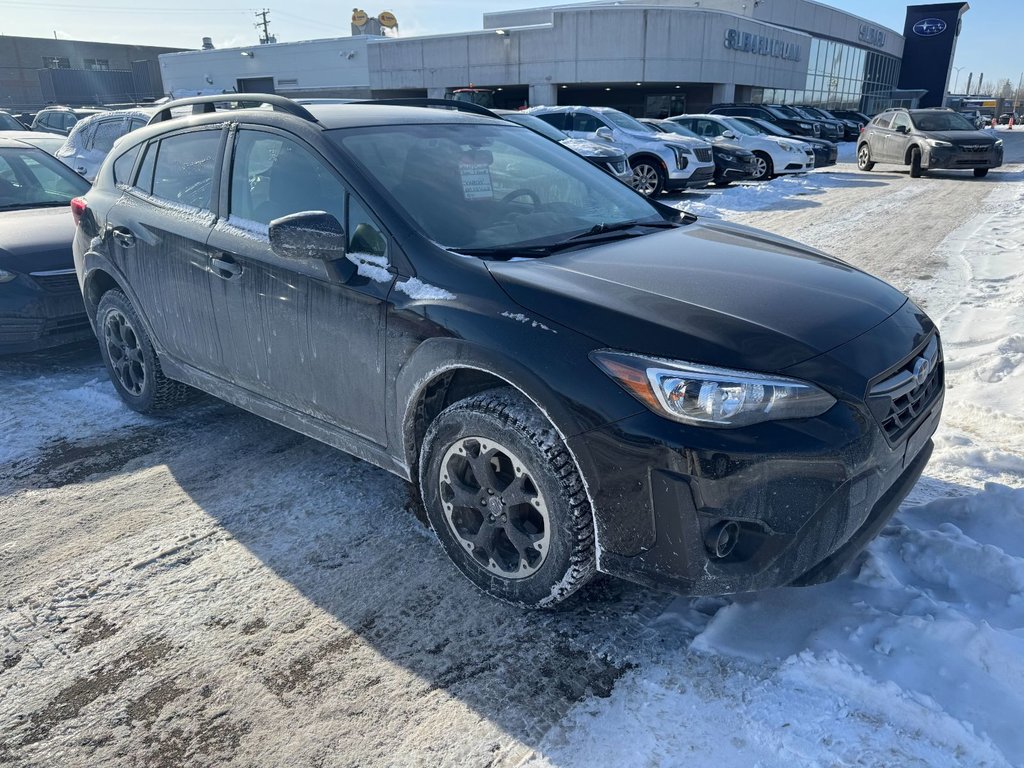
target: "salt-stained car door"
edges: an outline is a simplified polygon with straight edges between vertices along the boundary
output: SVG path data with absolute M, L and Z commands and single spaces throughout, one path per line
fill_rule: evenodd
M 148 319 L 161 351 L 210 374 L 222 370 L 222 354 L 211 302 L 208 274 L 210 258 L 205 245 L 214 225 L 215 184 L 219 178 L 225 129 L 218 126 L 172 134 L 147 144 L 140 166 L 122 197 L 108 213 L 107 250 L 126 278 L 139 304 L 138 310 Z
M 353 197 L 346 207 L 347 188 L 324 159 L 308 146 L 286 134 L 268 129 L 241 129 L 233 141 L 227 216 L 216 225 L 208 243 L 214 254 L 210 274 L 213 301 L 230 381 L 252 392 L 375 441 L 384 443 L 384 355 L 386 299 L 394 279 L 387 268 L 388 242 L 383 230 Z M 327 211 L 347 228 L 351 260 L 361 265 L 352 279 L 343 283 L 331 265 L 317 258 L 286 258 L 274 252 L 269 245 L 268 224 L 276 218 L 304 211 Z

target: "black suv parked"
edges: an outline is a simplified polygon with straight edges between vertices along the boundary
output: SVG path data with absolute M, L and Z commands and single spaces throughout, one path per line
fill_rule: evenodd
M 871 171 L 876 163 L 891 163 L 910 166 L 910 177 L 919 177 L 925 170 L 944 169 L 973 169 L 975 177 L 984 177 L 990 169 L 1001 166 L 1003 161 L 1003 141 L 984 131 L 977 130 L 973 124 L 957 112 L 946 108 L 917 109 L 911 110 L 900 108 L 885 111 L 874 118 L 863 131 L 858 143 L 858 167 L 864 171 Z
M 174 102 L 115 146 L 86 196 L 71 205 L 78 223 L 74 249 L 81 288 L 114 386 L 127 405 L 144 413 L 181 402 L 191 385 L 379 465 L 418 485 L 428 519 L 448 555 L 469 579 L 492 595 L 529 607 L 557 603 L 599 571 L 689 593 L 721 593 L 826 580 L 837 574 L 885 523 L 927 463 L 943 399 L 943 368 L 938 336 L 929 318 L 900 292 L 873 277 L 796 243 L 728 223 L 705 221 L 644 198 L 573 152 L 508 121 L 451 111 L 372 104 L 300 106 L 279 96 L 243 95 L 276 108 L 212 112 L 221 95 Z M 211 112 L 170 120 L 170 108 L 191 104 Z
M 716 104 L 707 113 L 758 118 L 777 125 L 788 133 L 798 136 L 810 136 L 817 137 L 821 136 L 821 122 L 807 120 L 782 111 L 779 107 L 765 105 L 743 104 Z

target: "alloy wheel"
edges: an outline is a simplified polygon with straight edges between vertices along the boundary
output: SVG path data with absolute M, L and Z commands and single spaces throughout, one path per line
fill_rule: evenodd
M 755 156 L 754 161 L 754 172 L 753 179 L 758 180 L 764 179 L 767 174 L 768 170 L 767 162 L 763 157 Z
M 858 164 L 861 169 L 864 170 L 870 161 L 870 156 L 867 144 L 862 144 L 858 152 Z
M 146 368 L 142 349 L 138 337 L 126 316 L 118 310 L 107 313 L 103 329 L 104 341 L 111 367 L 121 386 L 130 394 L 136 396 L 141 395 L 146 382 Z
M 651 165 L 642 163 L 633 167 L 633 174 L 632 187 L 639 193 L 644 196 L 651 196 L 657 191 L 660 181 L 657 169 Z
M 447 449 L 440 466 L 439 489 L 446 522 L 456 539 L 482 568 L 495 575 L 507 579 L 522 579 L 532 575 L 543 565 L 549 551 L 551 527 L 547 503 L 524 462 L 511 450 L 489 438 L 473 436 L 460 439 Z

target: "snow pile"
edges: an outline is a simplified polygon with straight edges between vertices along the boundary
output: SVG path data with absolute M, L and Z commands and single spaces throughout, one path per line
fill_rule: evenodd
M 864 177 L 855 170 L 834 170 L 830 168 L 809 173 L 783 176 L 767 182 L 749 182 L 736 184 L 724 189 L 707 189 L 695 194 L 691 193 L 678 202 L 669 203 L 674 207 L 701 216 L 716 218 L 728 218 L 730 214 L 768 209 L 785 209 L 794 205 L 794 198 L 820 195 L 829 189 L 858 185 L 864 183 Z

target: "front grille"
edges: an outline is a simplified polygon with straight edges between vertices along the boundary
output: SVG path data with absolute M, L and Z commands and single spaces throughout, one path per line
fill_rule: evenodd
M 975 153 L 982 153 L 987 152 L 991 150 L 991 146 L 987 145 L 960 145 L 959 149 L 964 152 Z
M 869 404 L 890 443 L 896 444 L 913 429 L 941 391 L 944 373 L 937 335 L 933 336 L 924 349 L 904 363 L 896 372 L 872 386 L 869 395 Z
M 699 148 L 695 150 L 695 155 L 698 161 L 703 162 L 711 162 L 713 157 L 712 150 L 709 146 L 708 148 Z
M 76 274 L 73 270 L 66 272 L 62 270 L 50 273 L 30 273 L 31 278 L 46 291 L 57 293 L 65 293 L 79 290 L 79 286 Z
M 618 161 L 610 161 L 606 164 L 612 171 L 613 173 L 621 175 L 627 173 L 627 162 L 623 159 Z

